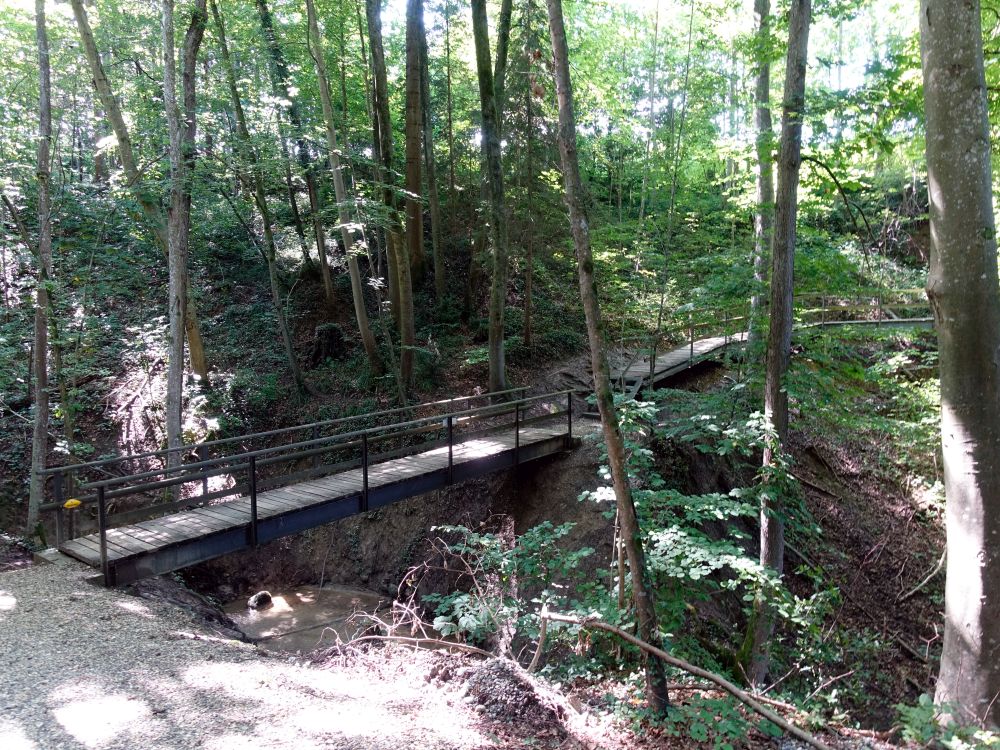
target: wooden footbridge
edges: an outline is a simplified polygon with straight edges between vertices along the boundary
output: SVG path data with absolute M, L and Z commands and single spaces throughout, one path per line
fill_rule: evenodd
M 735 308 L 682 308 L 672 314 L 658 334 L 638 336 L 627 340 L 611 371 L 612 382 L 628 397 L 633 398 L 642 390 L 658 387 L 703 362 L 716 359 L 731 348 L 742 348 L 749 339 L 750 315 L 748 305 Z M 923 289 L 880 290 L 847 298 L 841 296 L 812 294 L 797 295 L 795 299 L 795 331 L 818 328 L 851 326 L 858 328 L 933 327 L 929 306 Z
M 356 514 L 368 512 L 409 497 L 565 451 L 573 445 L 572 390 L 528 396 L 523 388 L 462 398 L 201 443 L 169 451 L 150 452 L 46 470 L 53 499 L 41 509 L 55 514 L 59 551 L 101 570 L 105 585 L 119 585 L 182 568 Z M 89 522 L 96 506 L 96 530 L 77 528 Z

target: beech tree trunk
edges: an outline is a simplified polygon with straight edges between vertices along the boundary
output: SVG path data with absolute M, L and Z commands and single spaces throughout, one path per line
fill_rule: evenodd
M 763 303 L 762 291 L 766 285 L 774 203 L 773 171 L 771 154 L 773 135 L 773 128 L 770 104 L 770 0 L 755 0 L 755 13 L 758 18 L 758 25 L 755 56 L 757 65 L 755 88 L 755 121 L 756 131 L 755 148 L 758 167 L 756 178 L 756 210 L 754 220 L 754 253 L 753 258 L 755 290 L 751 298 L 751 310 L 750 323 L 752 340 L 757 340 Z
M 272 14 L 265 0 L 256 0 L 259 20 L 269 53 L 269 69 L 273 88 L 276 96 L 287 102 L 286 113 L 295 136 L 295 146 L 299 163 L 304 175 L 310 207 L 311 218 L 318 256 L 325 297 L 328 306 L 334 303 L 333 283 L 326 251 L 325 231 L 322 222 L 319 198 L 309 147 L 306 141 L 297 97 L 292 95 L 290 84 L 290 71 L 275 30 Z
M 388 270 L 390 296 L 394 316 L 399 329 L 401 350 L 400 363 L 400 374 L 404 389 L 409 386 L 412 375 L 412 356 L 415 343 L 415 333 L 412 286 L 409 261 L 397 218 L 396 201 L 392 187 L 392 160 L 393 148 L 391 118 L 389 113 L 388 90 L 384 50 L 381 31 L 381 15 L 380 0 L 366 0 L 366 8 L 374 85 L 373 89 L 375 117 L 373 121 L 374 136 L 373 145 L 375 163 L 381 165 L 381 179 L 384 186 L 383 199 L 390 215 L 389 224 L 386 231 L 386 254 Z
M 784 386 L 790 355 L 793 314 L 794 255 L 796 239 L 797 193 L 801 160 L 801 136 L 804 111 L 808 37 L 811 12 L 811 0 L 791 0 L 788 45 L 773 239 L 770 299 L 770 319 L 765 366 L 765 418 L 775 429 L 776 443 L 765 448 L 763 459 L 764 473 L 774 469 L 788 443 L 788 398 Z M 780 497 L 773 493 L 764 493 L 761 500 L 760 517 L 760 563 L 780 576 L 783 572 L 784 534 L 784 508 Z M 762 595 L 758 595 L 749 629 L 750 642 L 745 672 L 753 685 L 761 685 L 767 676 L 769 665 L 769 642 L 774 628 L 774 613 Z
M 423 0 L 407 0 L 406 25 L 406 85 L 405 134 L 406 186 L 407 196 L 405 201 L 407 246 L 411 271 L 418 282 L 422 276 L 425 264 L 423 238 L 422 203 L 420 199 L 422 192 L 421 156 L 422 152 L 422 126 L 421 89 L 422 85 L 420 40 L 423 35 Z
M 185 197 L 187 177 L 187 162 L 183 154 L 184 135 L 176 95 L 176 70 L 174 44 L 174 0 L 162 0 L 162 30 L 163 98 L 169 138 L 170 196 L 167 217 L 169 342 L 168 351 L 166 403 L 167 448 L 179 448 L 183 442 L 182 429 L 184 337 L 184 298 L 186 283 Z M 168 467 L 179 465 L 181 458 L 179 452 L 168 453 Z
M 159 203 L 151 199 L 143 189 L 142 176 L 138 168 L 125 119 L 111 88 L 102 63 L 82 0 L 70 0 L 97 94 L 116 139 L 118 153 L 127 182 L 133 191 L 145 217 L 153 232 L 154 241 L 168 257 L 167 220 Z M 191 368 L 206 386 L 209 382 L 209 371 L 195 305 L 187 290 L 185 300 L 185 328 L 188 344 Z
M 241 155 L 250 167 L 251 182 L 255 203 L 260 214 L 263 227 L 264 249 L 274 310 L 290 373 L 299 390 L 304 390 L 305 382 L 298 364 L 286 319 L 276 261 L 276 251 L 273 234 L 271 214 L 267 202 L 259 160 L 253 145 L 239 93 L 235 71 L 229 51 L 224 20 L 217 6 L 216 0 L 211 0 L 211 10 L 215 21 L 221 58 L 232 104 L 235 114 Z
M 49 410 L 48 357 L 48 336 L 49 284 L 52 272 L 52 238 L 49 161 L 52 134 L 50 61 L 45 12 L 45 0 L 35 0 L 36 37 L 39 66 L 39 118 L 36 174 L 38 182 L 38 262 L 34 319 L 33 367 L 34 373 L 34 412 L 30 478 L 26 528 L 26 536 L 33 537 L 39 520 L 39 510 L 44 494 L 44 477 L 38 473 L 46 467 L 48 444 Z
M 419 41 L 421 61 L 421 120 L 423 139 L 423 151 L 431 229 L 432 256 L 434 267 L 435 295 L 439 304 L 445 300 L 445 271 L 441 238 L 441 215 L 434 150 L 433 125 L 431 110 L 430 83 L 428 49 L 424 25 L 419 25 Z
M 485 0 L 472 0 L 473 35 L 475 46 L 482 118 L 482 139 L 486 162 L 486 181 L 489 197 L 489 234 L 493 260 L 493 274 L 490 298 L 488 334 L 489 376 L 489 391 L 506 390 L 504 346 L 504 314 L 507 278 L 507 227 L 500 145 L 499 114 L 494 87 L 494 78 L 490 51 Z
M 604 347 L 602 318 L 598 300 L 587 213 L 584 205 L 576 142 L 576 129 L 567 44 L 560 0 L 547 0 L 559 110 L 558 140 L 564 178 L 565 196 L 576 253 L 580 289 L 585 315 L 598 406 L 615 492 L 620 523 L 631 572 L 632 592 L 637 615 L 640 638 L 659 648 L 662 642 L 658 629 L 653 592 L 649 585 L 641 534 L 626 470 L 624 441 L 614 408 L 609 367 Z M 644 654 L 647 695 L 650 706 L 658 714 L 670 705 L 662 660 Z
M 991 188 L 990 133 L 984 73 L 980 6 L 978 0 L 962 3 L 922 0 L 920 7 L 921 45 L 926 117 L 926 147 L 932 242 L 927 290 L 937 324 L 940 358 L 942 448 L 946 496 L 947 564 L 944 641 L 935 699 L 940 704 L 951 704 L 956 711 L 947 719 L 995 727 L 1000 725 L 1000 491 L 1000 376 L 997 357 L 1000 350 L 1000 290 L 998 286 L 997 248 Z
M 652 58 L 649 71 L 648 84 L 649 111 L 648 130 L 646 139 L 640 200 L 639 221 L 643 221 L 645 216 L 647 199 L 651 154 L 656 124 L 655 119 L 656 83 L 658 55 L 659 3 L 657 1 L 654 24 L 654 33 L 652 51 Z
M 330 167 L 337 201 L 341 236 L 347 258 L 355 315 L 361 339 L 372 371 L 378 375 L 385 371 L 369 321 L 365 304 L 364 293 L 355 248 L 353 233 L 349 225 L 351 221 L 347 208 L 347 198 L 340 159 L 340 151 L 334 121 L 335 117 L 314 0 L 306 0 L 308 31 L 310 50 L 316 69 L 325 124 Z

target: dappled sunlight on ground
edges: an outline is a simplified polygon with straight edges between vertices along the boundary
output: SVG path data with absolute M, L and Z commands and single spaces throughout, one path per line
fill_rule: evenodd
M 118 608 L 148 619 L 152 619 L 154 616 L 147 605 L 139 601 L 123 600 L 115 603 Z
M 2 620 L 4 613 L 12 611 L 17 607 L 17 598 L 5 590 L 0 590 L 0 620 Z
M 35 750 L 39 747 L 35 742 L 28 737 L 23 728 L 16 723 L 0 717 L 0 746 L 6 750 Z
M 66 732 L 88 748 L 99 748 L 121 735 L 140 736 L 147 735 L 153 727 L 148 723 L 152 715 L 151 707 L 140 698 L 120 692 L 105 692 L 101 685 L 91 682 L 66 683 L 49 696 L 53 715 Z

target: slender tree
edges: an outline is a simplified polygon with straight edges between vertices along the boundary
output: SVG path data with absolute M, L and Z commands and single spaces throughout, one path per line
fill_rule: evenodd
M 482 138 L 486 161 L 486 180 L 489 196 L 489 231 L 493 260 L 493 273 L 490 298 L 488 335 L 489 375 L 489 390 L 494 391 L 504 390 L 506 386 L 504 347 L 504 314 L 507 278 L 507 226 L 501 157 L 499 115 L 494 87 L 494 76 L 490 50 L 485 0 L 472 0 L 473 35 L 475 46 L 482 118 Z
M 82 0 L 70 0 L 73 10 L 82 44 L 92 77 L 94 87 L 116 139 L 118 155 L 128 184 L 132 190 L 151 229 L 156 243 L 164 254 L 168 255 L 167 219 L 161 206 L 147 191 L 134 153 L 131 139 L 124 115 L 112 90 L 104 68 Z M 184 300 L 185 310 L 184 320 L 191 367 L 205 385 L 209 383 L 209 371 L 195 305 L 189 294 Z
M 441 235 L 441 215 L 434 150 L 433 124 L 431 103 L 428 47 L 424 25 L 420 23 L 419 30 L 420 61 L 421 73 L 421 119 L 424 163 L 427 187 L 427 197 L 430 216 L 432 253 L 434 268 L 435 297 L 440 305 L 444 300 L 445 292 L 445 271 Z
M 944 643 L 935 700 L 949 706 L 950 719 L 995 727 L 1000 725 L 1000 471 L 1000 374 L 996 358 L 1000 347 L 1000 298 L 992 190 L 990 135 L 984 71 L 981 11 L 978 0 L 963 3 L 923 0 L 920 5 L 921 46 L 926 118 L 926 144 L 931 231 L 931 254 L 927 290 L 937 324 L 940 358 L 942 448 L 946 496 L 947 564 Z
M 306 139 L 298 97 L 291 91 L 290 70 L 275 29 L 273 16 L 266 0 L 256 0 L 259 21 L 268 51 L 271 82 L 275 95 L 285 103 L 285 114 L 295 136 L 295 149 L 305 180 L 325 297 L 327 304 L 332 305 L 334 301 L 333 283 L 326 251 L 326 239 L 310 148 Z M 290 197 L 291 202 L 295 200 L 294 192 Z
M 52 273 L 52 232 L 50 186 L 50 148 L 52 136 L 50 60 L 45 11 L 45 0 L 35 0 L 36 39 L 39 68 L 38 142 L 37 147 L 38 217 L 37 278 L 34 317 L 33 367 L 34 375 L 34 415 L 26 535 L 33 536 L 38 521 L 39 509 L 42 502 L 44 490 L 44 479 L 39 472 L 46 467 L 49 419 L 48 338 L 49 285 Z
M 765 417 L 775 431 L 776 440 L 764 449 L 763 464 L 765 474 L 774 470 L 788 444 L 788 398 L 784 383 L 790 356 L 793 315 L 794 254 L 796 239 L 797 195 L 801 158 L 802 121 L 805 107 L 805 86 L 808 38 L 811 16 L 811 0 L 792 0 L 790 8 L 788 50 L 787 55 L 773 240 L 770 298 L 770 325 L 767 342 L 765 382 Z M 760 563 L 780 576 L 783 569 L 784 547 L 784 509 L 778 493 L 762 493 L 760 512 Z M 758 595 L 748 634 L 746 674 L 753 685 L 761 685 L 767 676 L 769 665 L 769 643 L 774 625 L 774 614 L 762 595 Z
M 641 534 L 626 470 L 624 442 L 614 407 L 608 362 L 604 348 L 604 336 L 591 248 L 588 219 L 584 201 L 576 141 L 576 129 L 567 42 L 560 0 L 547 0 L 551 41 L 553 50 L 559 113 L 558 139 L 564 178 L 565 196 L 576 253 L 580 291 L 585 314 L 598 407 L 616 496 L 618 512 L 630 568 L 633 598 L 638 618 L 639 637 L 658 647 L 661 643 L 657 622 L 653 589 L 649 586 Z M 647 695 L 651 707 L 659 714 L 670 704 L 662 661 L 644 653 Z
M 755 148 L 757 163 L 756 186 L 756 209 L 754 217 L 754 248 L 753 263 L 756 288 L 751 300 L 751 332 L 756 338 L 759 319 L 763 300 L 761 292 L 765 287 L 767 274 L 766 269 L 770 244 L 774 202 L 773 170 L 771 153 L 773 137 L 773 129 L 770 105 L 770 61 L 771 31 L 770 0 L 755 0 L 755 12 L 757 23 L 754 56 L 756 66 L 755 89 L 755 125 L 756 129 Z
M 405 90 L 406 95 L 405 124 L 406 226 L 407 246 L 411 271 L 419 282 L 425 265 L 423 236 L 422 201 L 422 111 L 421 104 L 422 74 L 420 41 L 423 36 L 423 0 L 407 0 L 406 23 L 406 57 Z
M 220 55 L 230 97 L 235 115 L 240 156 L 249 166 L 251 185 L 255 204 L 261 217 L 265 261 L 267 265 L 269 281 L 276 321 L 285 351 L 289 372 L 300 390 L 305 389 L 305 382 L 298 364 L 286 318 L 276 260 L 276 250 L 273 233 L 271 213 L 267 201 L 262 170 L 249 131 L 237 84 L 236 72 L 230 55 L 223 17 L 215 0 L 211 0 L 211 10 L 215 23 Z
M 314 0 L 306 0 L 309 46 L 316 70 L 325 122 L 329 164 L 332 175 L 337 203 L 341 236 L 347 258 L 355 316 L 361 338 L 370 366 L 375 373 L 381 374 L 384 368 L 375 339 L 369 323 L 349 212 L 347 206 L 348 202 L 340 158 L 340 151 L 334 121 L 335 117 Z
M 648 80 L 649 117 L 646 138 L 641 191 L 640 192 L 640 200 L 639 221 L 642 222 L 645 217 L 652 145 L 656 126 L 656 88 L 658 57 L 659 15 L 659 2 L 656 2 L 652 51 Z

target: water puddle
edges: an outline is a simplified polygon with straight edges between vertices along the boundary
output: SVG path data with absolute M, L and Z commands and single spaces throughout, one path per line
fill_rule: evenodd
M 359 612 L 373 612 L 386 603 L 386 599 L 375 592 L 363 589 L 341 586 L 328 585 L 321 588 L 314 586 L 302 586 L 287 590 L 270 590 L 273 605 L 259 610 L 248 609 L 246 597 L 226 604 L 224 610 L 248 637 L 259 641 L 260 646 L 273 651 L 305 653 L 333 645 L 338 639 L 345 641 L 354 637 L 370 624 L 365 618 L 354 616 Z

